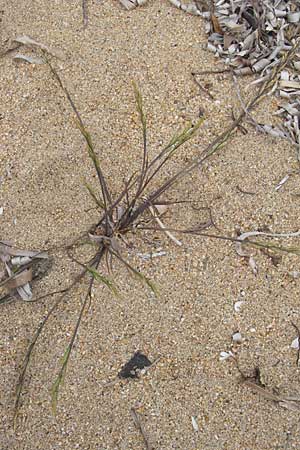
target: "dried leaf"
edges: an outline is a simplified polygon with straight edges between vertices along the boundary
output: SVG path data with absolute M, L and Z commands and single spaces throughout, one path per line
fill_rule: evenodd
M 22 271 L 16 275 L 12 275 L 5 283 L 4 286 L 10 290 L 13 290 L 17 288 L 25 285 L 31 281 L 32 281 L 32 267 L 28 267 L 28 268 Z
M 300 89 L 300 82 L 294 81 L 290 81 L 292 80 L 286 81 L 282 80 L 280 81 L 279 82 L 279 87 L 282 89 L 287 89 L 285 88 L 292 89 Z
M 261 386 L 254 382 L 246 378 L 243 382 L 243 386 L 244 385 L 248 387 L 252 390 L 260 395 L 264 398 L 275 402 L 279 404 L 279 406 L 295 411 L 300 411 L 300 397 L 287 397 L 274 394 L 266 389 L 265 387 Z
M 13 59 L 17 61 L 23 61 L 27 62 L 31 64 L 43 64 L 46 62 L 41 58 L 26 55 L 19 53 L 17 53 L 17 54 L 13 56 Z
M 213 14 L 211 15 L 211 19 L 213 26 L 214 32 L 218 33 L 219 34 L 223 35 L 223 31 L 216 16 Z
M 33 39 L 28 36 L 24 35 L 15 38 L 13 41 L 14 42 L 30 47 L 39 48 L 44 51 L 60 59 L 63 59 L 63 55 L 61 51 L 56 49 L 52 49 L 44 44 Z

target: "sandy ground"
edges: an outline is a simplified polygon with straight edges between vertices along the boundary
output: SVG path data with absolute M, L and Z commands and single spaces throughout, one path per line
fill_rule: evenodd
M 51 306 L 53 297 L 29 304 L 17 300 L 1 307 L 0 325 L 1 335 L 1 413 L 0 450 L 27 449 L 138 450 L 146 448 L 130 414 L 130 408 L 135 407 L 155 449 L 199 450 L 204 449 L 283 449 L 300 448 L 299 412 L 289 411 L 257 395 L 240 383 L 240 376 L 232 361 L 219 362 L 219 352 L 232 349 L 232 333 L 240 331 L 244 342 L 235 348 L 241 369 L 249 376 L 259 366 L 263 383 L 271 390 L 290 395 L 299 395 L 299 371 L 296 366 L 296 352 L 289 347 L 296 335 L 291 320 L 300 326 L 299 283 L 287 274 L 299 268 L 299 257 L 284 254 L 276 267 L 264 253 L 254 253 L 260 271 L 255 277 L 244 258 L 237 256 L 232 243 L 185 236 L 181 249 L 163 236 L 147 233 L 147 243 L 139 235 L 127 237 L 134 247 L 126 257 L 156 283 L 160 291 L 158 299 L 128 275 L 123 267 L 115 264 L 115 277 L 122 294 L 117 299 L 101 286 L 96 288 L 91 306 L 84 318 L 61 393 L 56 418 L 51 414 L 50 389 L 79 310 L 84 284 L 73 293 L 50 321 L 36 348 L 26 382 L 20 422 L 16 432 L 12 430 L 13 400 L 20 364 L 35 329 Z M 215 101 L 200 93 L 191 76 L 191 71 L 220 67 L 221 63 L 203 49 L 206 39 L 202 20 L 179 11 L 163 0 L 149 0 L 147 6 L 128 13 L 115 0 L 89 1 L 89 26 L 82 30 L 81 1 L 1 0 L 0 47 L 5 48 L 9 39 L 25 34 L 63 51 L 64 60 L 54 62 L 61 77 L 71 93 L 94 140 L 112 191 L 116 194 L 129 174 L 141 166 L 141 137 L 131 84 L 134 79 L 142 89 L 148 118 L 150 150 L 154 155 L 173 133 L 204 110 L 207 120 L 198 134 L 175 159 L 169 170 L 174 171 L 195 156 L 230 122 L 235 96 L 231 81 L 225 76 L 207 77 Z M 0 110 L 0 175 L 1 237 L 27 249 L 59 248 L 87 229 L 99 217 L 82 183 L 87 180 L 96 187 L 97 182 L 83 142 L 67 102 L 46 67 L 17 63 L 8 56 L 1 59 Z M 288 143 L 257 134 L 250 128 L 247 136 L 239 132 L 223 150 L 169 193 L 168 199 L 192 199 L 200 206 L 210 206 L 215 222 L 223 235 L 235 236 L 236 230 L 246 231 L 268 228 L 274 232 L 296 231 L 299 227 L 298 177 L 293 175 L 280 191 L 274 188 L 287 173 L 297 169 L 294 152 Z M 48 276 L 35 286 L 34 294 L 38 296 L 67 285 L 78 270 L 61 249 L 54 252 L 54 265 Z M 105 384 L 113 380 L 122 366 L 139 349 L 152 360 L 162 358 L 141 380 L 124 381 L 105 388 Z M 207 220 L 207 212 L 182 205 L 168 211 L 166 222 L 178 227 L 189 226 Z M 166 256 L 146 263 L 137 256 L 137 252 L 148 252 L 159 247 L 167 252 Z M 268 121 L 273 99 L 260 116 Z M 234 310 L 235 302 L 242 299 L 244 303 L 238 313 Z M 193 429 L 192 416 L 197 420 L 199 431 Z M 242 194 L 237 187 L 255 194 Z

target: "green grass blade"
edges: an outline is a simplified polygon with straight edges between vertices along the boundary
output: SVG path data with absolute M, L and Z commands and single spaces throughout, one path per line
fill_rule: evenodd
M 91 196 L 96 204 L 96 205 L 102 209 L 104 209 L 104 203 L 99 199 L 98 198 L 94 190 L 89 184 L 85 182 L 84 184 L 88 191 Z
M 93 143 L 89 131 L 88 133 L 81 120 L 81 122 L 78 122 L 78 127 L 87 144 L 88 149 L 88 153 L 92 161 L 98 176 L 103 198 L 104 208 L 106 211 L 107 203 L 111 203 L 111 196 L 107 186 L 106 181 L 101 168 L 96 152 L 95 152 Z
M 62 366 L 57 377 L 52 386 L 51 391 L 51 402 L 53 414 L 56 415 L 58 397 L 59 393 L 59 390 L 61 385 L 64 381 L 67 365 L 71 350 L 71 345 L 69 345 L 66 349 L 62 358 Z
M 166 154 L 172 155 L 177 148 L 182 145 L 193 137 L 204 121 L 205 120 L 204 118 L 200 118 L 195 124 L 189 123 L 182 131 L 175 135 L 167 145 L 162 152 L 160 157 Z
M 111 254 L 113 255 L 123 263 L 133 274 L 136 278 L 144 284 L 146 284 L 154 294 L 156 296 L 160 295 L 159 294 L 158 290 L 155 284 L 147 277 L 132 266 L 124 259 L 121 256 L 121 255 L 115 252 L 110 249 Z
M 156 297 L 159 295 L 158 289 L 157 288 L 155 284 L 147 277 L 136 269 L 131 266 L 130 265 L 130 269 L 131 271 L 138 280 L 147 285 Z
M 110 289 L 110 290 L 114 295 L 118 297 L 119 296 L 119 292 L 118 289 L 113 281 L 106 277 L 100 274 L 98 271 L 91 267 L 87 267 L 88 272 L 90 272 L 96 281 L 97 281 L 103 284 Z
M 146 131 L 146 117 L 143 110 L 143 103 L 141 94 L 135 82 L 133 82 L 133 85 L 136 103 L 138 112 L 139 112 L 140 118 L 142 125 L 144 134 Z

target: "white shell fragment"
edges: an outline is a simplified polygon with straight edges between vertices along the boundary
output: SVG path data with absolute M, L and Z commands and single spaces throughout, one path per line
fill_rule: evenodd
M 192 425 L 195 432 L 198 432 L 199 431 L 199 427 L 198 423 L 196 419 L 196 417 L 192 416 L 191 417 Z
M 298 271 L 293 271 L 288 273 L 291 277 L 295 279 L 300 278 L 300 272 Z
M 233 342 L 238 344 L 242 343 L 242 336 L 240 332 L 237 332 L 233 334 L 232 337 Z
M 238 312 L 236 313 L 240 312 L 242 306 L 244 302 L 245 301 L 237 301 L 236 303 L 235 301 L 234 308 L 235 312 Z
M 276 192 L 277 191 L 286 183 L 289 178 L 289 177 L 288 173 L 278 184 L 275 188 Z
M 219 360 L 222 361 L 227 360 L 227 359 L 232 357 L 233 359 L 234 357 L 234 356 L 232 352 L 231 351 L 227 352 L 223 351 L 221 352 L 220 353 Z
M 292 341 L 291 346 L 291 348 L 298 350 L 299 350 L 299 337 L 297 337 Z
M 254 275 L 257 275 L 258 273 L 258 268 L 255 260 L 251 255 L 249 258 L 249 265 Z

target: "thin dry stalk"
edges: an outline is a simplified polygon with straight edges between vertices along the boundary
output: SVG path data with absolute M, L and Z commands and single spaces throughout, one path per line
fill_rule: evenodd
M 296 397 L 282 396 L 271 392 L 264 387 L 259 385 L 257 383 L 246 378 L 246 379 L 242 381 L 242 384 L 266 399 L 274 402 L 278 404 L 278 405 L 287 409 L 300 412 L 300 397 Z
M 135 425 L 138 430 L 141 434 L 143 438 L 145 445 L 146 450 L 153 450 L 154 448 L 152 444 L 150 442 L 147 434 L 144 429 L 144 426 L 143 426 L 138 414 L 135 409 L 135 408 L 132 407 L 130 411 Z
M 82 6 L 83 22 L 83 28 L 85 29 L 88 25 L 88 11 L 87 0 L 82 0 Z

